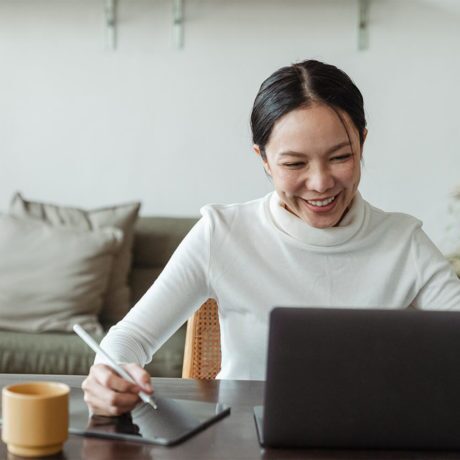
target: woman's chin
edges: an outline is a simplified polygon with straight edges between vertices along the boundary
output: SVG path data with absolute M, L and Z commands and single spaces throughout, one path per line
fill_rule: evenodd
M 301 219 L 303 220 L 312 227 L 320 229 L 331 228 L 337 226 L 341 219 L 327 219 L 321 218 L 323 219 Z

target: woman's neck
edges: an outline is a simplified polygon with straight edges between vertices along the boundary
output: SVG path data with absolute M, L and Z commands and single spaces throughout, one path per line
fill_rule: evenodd
M 337 224 L 333 227 L 321 228 L 314 227 L 300 218 L 294 213 L 289 208 L 274 191 L 271 197 L 269 206 L 272 219 L 276 227 L 284 233 L 303 243 L 319 247 L 324 246 L 336 246 L 342 244 L 352 238 L 359 230 L 363 225 L 365 213 L 365 203 L 358 191 L 350 205 Z

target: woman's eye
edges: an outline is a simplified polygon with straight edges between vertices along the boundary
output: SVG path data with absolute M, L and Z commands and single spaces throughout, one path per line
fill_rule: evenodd
M 337 156 L 331 158 L 332 161 L 336 161 L 340 162 L 341 161 L 345 161 L 352 157 L 352 154 L 350 153 L 346 154 L 345 154 Z
M 305 164 L 302 162 L 294 162 L 290 163 L 285 163 L 284 166 L 291 169 L 299 168 L 303 166 Z

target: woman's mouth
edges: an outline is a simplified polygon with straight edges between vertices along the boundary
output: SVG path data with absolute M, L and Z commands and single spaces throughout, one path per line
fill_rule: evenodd
M 308 208 L 309 209 L 315 212 L 328 212 L 334 208 L 336 204 L 336 200 L 339 195 L 338 193 L 337 195 L 323 199 L 319 200 L 307 200 L 303 199 L 303 200 L 306 204 Z
M 334 197 L 327 198 L 323 200 L 304 200 L 308 202 L 307 203 L 312 205 L 316 207 L 323 207 L 328 205 L 334 201 L 336 197 L 337 196 L 332 196 Z

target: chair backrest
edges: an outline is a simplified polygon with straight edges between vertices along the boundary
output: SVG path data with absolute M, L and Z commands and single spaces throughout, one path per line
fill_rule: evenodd
M 184 378 L 207 379 L 214 379 L 220 370 L 221 364 L 220 330 L 217 304 L 214 299 L 208 299 L 195 313 L 188 321 L 187 325 L 182 376 Z

